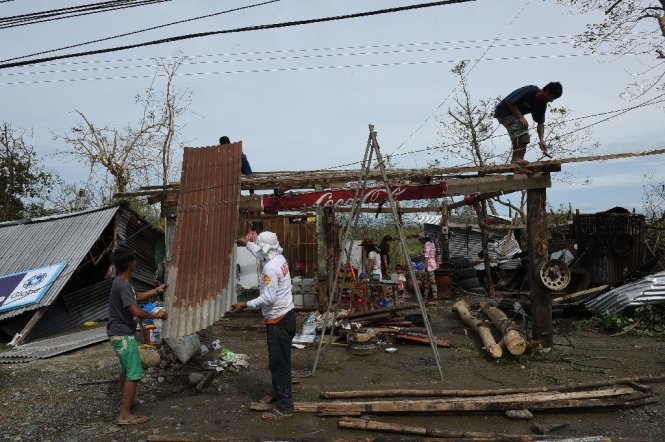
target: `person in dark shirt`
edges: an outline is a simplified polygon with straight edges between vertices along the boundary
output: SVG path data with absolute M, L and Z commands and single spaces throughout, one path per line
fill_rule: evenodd
M 245 154 L 243 153 L 242 152 L 241 163 L 241 174 L 242 174 L 247 176 L 252 174 L 253 173 L 251 167 L 247 158 Z M 230 140 L 228 136 L 222 136 L 219 140 L 219 145 L 231 144 Z
M 551 82 L 541 89 L 534 85 L 525 86 L 514 91 L 500 101 L 495 110 L 494 117 L 506 128 L 511 139 L 512 147 L 511 163 L 524 165 L 528 162 L 524 158 L 530 139 L 527 120 L 524 115 L 530 113 L 537 124 L 537 131 L 539 138 L 539 145 L 544 154 L 549 156 L 547 144 L 544 139 L 544 127 L 547 104 L 558 98 L 562 95 L 562 85 L 558 82 Z
M 136 261 L 134 252 L 127 248 L 121 247 L 112 252 L 111 259 L 116 271 L 116 276 L 112 284 L 109 299 L 109 322 L 107 326 L 107 333 L 112 346 L 119 358 L 121 366 L 120 383 L 122 391 L 122 398 L 119 416 L 117 423 L 121 425 L 140 424 L 148 421 L 149 417 L 132 414 L 130 409 L 134 404 L 137 382 L 141 379 L 143 372 L 136 337 L 136 322 L 134 318 L 166 319 L 168 315 L 163 310 L 153 314 L 145 311 L 138 306 L 138 301 L 143 301 L 163 293 L 167 285 L 163 284 L 146 292 L 136 293 L 131 283 L 131 277 L 136 268 Z
M 381 260 L 381 268 L 382 278 L 385 280 L 391 279 L 388 273 L 390 262 L 390 245 L 393 239 L 391 235 L 385 235 L 382 240 L 378 247 L 379 253 Z

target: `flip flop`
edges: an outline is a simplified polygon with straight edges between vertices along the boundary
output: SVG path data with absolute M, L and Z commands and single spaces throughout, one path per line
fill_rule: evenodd
M 293 412 L 289 413 L 281 411 L 276 408 L 271 409 L 271 410 L 264 412 L 261 416 L 262 419 L 269 420 L 287 419 L 293 417 Z
M 119 419 L 117 423 L 119 425 L 134 425 L 146 423 L 150 418 L 147 416 L 133 415 L 129 420 L 122 422 Z

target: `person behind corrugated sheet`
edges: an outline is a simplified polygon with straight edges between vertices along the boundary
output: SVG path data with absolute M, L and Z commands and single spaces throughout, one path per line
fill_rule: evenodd
M 253 172 L 248 160 L 244 152 L 241 152 L 241 174 L 247 176 L 251 175 Z M 231 144 L 230 140 L 228 136 L 222 136 L 219 140 L 219 144 L 222 145 Z M 254 194 L 254 190 L 250 188 L 249 194 L 252 195 Z
M 292 417 L 294 409 L 292 390 L 291 367 L 291 343 L 296 331 L 295 310 L 291 288 L 291 278 L 287 261 L 282 254 L 283 250 L 275 233 L 266 231 L 259 234 L 255 243 L 250 242 L 244 237 L 238 239 L 236 244 L 244 246 L 258 259 L 264 262 L 260 282 L 260 293 L 258 297 L 247 302 L 239 302 L 232 305 L 233 312 L 239 312 L 247 308 L 260 308 L 266 324 L 269 366 L 271 373 L 273 392 L 262 399 L 263 402 L 275 404 L 272 409 L 262 414 L 262 419 L 279 419 Z
M 142 379 L 143 371 L 136 336 L 136 323 L 135 318 L 154 319 L 167 319 L 167 311 L 161 310 L 156 313 L 149 313 L 140 308 L 137 302 L 147 300 L 153 297 L 164 293 L 167 285 L 163 284 L 146 292 L 136 293 L 131 283 L 131 277 L 136 268 L 136 257 L 133 251 L 125 247 L 120 247 L 111 253 L 111 261 L 115 268 L 116 276 L 112 284 L 109 299 L 109 322 L 106 327 L 110 342 L 120 361 L 121 366 L 120 381 L 122 392 L 122 399 L 117 423 L 121 425 L 140 424 L 148 421 L 149 417 L 132 414 L 131 407 L 138 404 L 134 403 L 138 380 Z
M 530 113 L 537 124 L 537 132 L 539 139 L 539 145 L 544 155 L 549 156 L 548 147 L 544 139 L 544 127 L 547 104 L 562 96 L 562 85 L 558 82 L 551 82 L 542 88 L 533 85 L 525 86 L 515 90 L 498 103 L 495 110 L 494 116 L 506 129 L 511 139 L 512 147 L 511 163 L 523 165 L 528 163 L 524 158 L 530 139 L 528 123 L 524 115 Z
M 423 246 L 424 256 L 423 281 L 426 292 L 429 288 L 429 296 L 430 304 L 434 304 L 438 303 L 438 295 L 436 281 L 434 272 L 438 267 L 438 261 L 436 253 L 436 248 L 430 237 L 426 233 L 422 232 L 419 235 L 419 240 Z M 428 299 L 427 294 L 425 294 L 423 299 Z

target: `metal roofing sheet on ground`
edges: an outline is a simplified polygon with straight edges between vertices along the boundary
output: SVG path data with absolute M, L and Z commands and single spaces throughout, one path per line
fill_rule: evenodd
M 240 174 L 242 143 L 201 148 L 186 148 L 183 157 L 183 169 L 179 192 L 172 262 L 168 276 L 169 289 L 167 293 L 166 307 L 170 318 L 165 322 L 164 337 L 184 336 L 204 329 L 219 319 L 230 307 L 235 297 L 235 243 L 238 220 L 238 201 L 240 193 Z
M 618 287 L 595 298 L 585 304 L 586 308 L 596 314 L 605 314 L 617 312 L 629 306 L 633 306 L 650 304 L 665 303 L 665 272 L 660 272 L 637 281 Z
M 68 264 L 38 303 L 1 313 L 0 320 L 12 317 L 45 306 L 51 305 L 76 269 L 113 218 L 119 207 L 113 206 L 99 209 L 63 215 L 32 219 L 23 223 L 8 222 L 0 224 L 0 275 L 4 275 L 36 268 L 64 261 Z
M 105 326 L 93 329 L 61 336 L 34 342 L 19 346 L 7 351 L 0 352 L 0 363 L 20 363 L 29 362 L 34 360 L 47 358 L 83 347 L 101 342 L 108 339 Z

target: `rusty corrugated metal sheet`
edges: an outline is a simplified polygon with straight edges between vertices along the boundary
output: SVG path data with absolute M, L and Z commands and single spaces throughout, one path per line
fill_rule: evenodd
M 164 332 L 165 337 L 175 337 L 184 336 L 202 330 L 215 322 L 228 310 L 235 299 L 235 242 L 238 218 L 238 198 L 240 194 L 240 175 L 242 143 L 235 143 L 230 145 L 195 148 L 186 148 L 183 157 L 183 168 L 180 186 L 171 265 L 168 272 L 169 290 L 166 297 L 166 306 L 169 316 Z
M 575 216 L 574 221 L 575 236 L 578 244 L 576 255 L 580 259 L 576 267 L 582 267 L 590 273 L 592 284 L 597 285 L 608 284 L 613 285 L 620 281 L 625 275 L 638 268 L 642 264 L 644 257 L 644 235 L 645 227 L 643 215 L 603 213 L 583 214 Z

